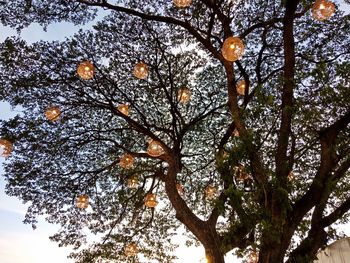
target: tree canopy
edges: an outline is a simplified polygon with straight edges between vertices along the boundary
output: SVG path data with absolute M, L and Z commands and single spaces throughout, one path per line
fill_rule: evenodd
M 204 246 L 208 263 L 224 263 L 224 255 L 233 251 L 250 263 L 311 262 L 319 249 L 342 234 L 334 225 L 348 222 L 350 165 L 350 37 L 350 18 L 339 7 L 341 1 L 334 1 L 335 13 L 318 6 L 333 4 L 328 1 L 285 0 L 281 1 L 245 0 L 193 0 L 188 7 L 179 8 L 174 4 L 187 1 L 86 0 L 18 1 L 0 2 L 1 24 L 20 30 L 36 22 L 45 27 L 52 23 L 66 21 L 81 25 L 97 18 L 104 9 L 108 15 L 98 19 L 92 29 L 81 31 L 62 42 L 44 40 L 31 44 L 18 37 L 7 38 L 0 46 L 0 99 L 22 109 L 20 114 L 7 121 L 1 121 L 0 138 L 13 143 L 13 151 L 5 163 L 6 192 L 30 204 L 24 221 L 35 226 L 38 215 L 45 215 L 47 222 L 61 224 L 61 230 L 50 238 L 62 245 L 73 245 L 78 251 L 72 255 L 77 262 L 174 262 L 174 235 L 182 231 L 188 244 L 200 244 Z M 229 61 L 222 50 L 232 35 L 243 41 L 245 54 Z M 96 235 L 100 240 L 84 247 L 87 230 Z M 227 48 L 234 50 L 240 42 L 232 42 Z M 156 200 L 147 200 L 154 193 Z

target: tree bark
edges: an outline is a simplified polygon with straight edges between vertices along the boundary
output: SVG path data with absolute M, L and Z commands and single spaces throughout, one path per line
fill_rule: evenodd
M 186 226 L 196 237 L 201 243 L 204 246 L 207 260 L 208 263 L 225 263 L 224 258 L 224 254 L 221 249 L 221 241 L 219 236 L 216 230 L 216 222 L 203 221 L 194 214 L 186 204 L 185 202 L 178 193 L 176 189 L 176 175 L 181 166 L 179 157 L 174 154 L 170 157 L 168 173 L 164 176 L 163 180 L 165 183 L 165 188 L 170 201 L 172 204 L 176 212 L 176 218 Z
M 215 248 L 205 248 L 206 257 L 207 263 L 225 263 L 223 254 L 222 253 L 222 252 L 214 247 Z

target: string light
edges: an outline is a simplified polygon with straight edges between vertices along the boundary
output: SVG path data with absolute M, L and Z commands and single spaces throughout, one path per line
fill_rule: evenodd
M 243 56 L 244 52 L 244 45 L 241 39 L 237 37 L 228 37 L 224 42 L 222 48 L 222 54 L 225 59 L 229 61 L 233 62 L 240 59 Z
M 133 73 L 136 78 L 141 79 L 146 79 L 148 75 L 148 67 L 145 63 L 141 62 L 137 63 L 134 67 L 134 69 Z
M 51 106 L 53 107 L 49 107 L 46 111 L 45 114 L 46 118 L 50 121 L 57 121 L 60 117 L 61 112 L 59 107 L 57 106 Z
M 154 208 L 156 207 L 158 203 L 156 199 L 156 195 L 151 193 L 148 193 L 145 198 L 145 206 L 149 207 L 150 208 Z
M 80 63 L 77 69 L 77 74 L 84 80 L 88 80 L 92 78 L 93 78 L 94 74 L 94 68 L 93 64 L 89 61 L 84 61 Z
M 11 142 L 5 139 L 0 139 L 0 156 L 2 157 L 6 157 L 10 156 L 13 150 L 13 146 Z
M 127 169 L 132 168 L 134 164 L 134 157 L 132 155 L 128 154 L 124 154 L 120 159 L 119 164 L 122 168 Z
M 321 21 L 325 20 L 329 18 L 334 14 L 335 10 L 335 6 L 333 2 L 326 0 L 316 0 L 312 7 L 312 15 L 314 19 Z
M 81 195 L 77 198 L 76 202 L 76 206 L 81 209 L 86 209 L 88 207 L 89 203 L 89 197 L 86 195 Z

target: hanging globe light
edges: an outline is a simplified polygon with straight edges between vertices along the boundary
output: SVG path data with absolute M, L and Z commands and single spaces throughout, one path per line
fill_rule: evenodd
M 237 37 L 228 37 L 224 42 L 222 48 L 222 54 L 225 59 L 229 61 L 233 62 L 240 59 L 243 55 L 244 51 L 244 45 L 241 39 Z
M 246 95 L 245 94 L 246 86 L 246 82 L 244 80 L 240 80 L 237 84 L 236 89 L 238 94 L 242 96 Z
M 191 93 L 189 89 L 190 88 L 185 87 L 181 87 L 183 88 L 180 88 L 178 92 L 178 96 L 177 98 L 180 103 L 185 104 L 189 101 L 191 97 Z
M 13 146 L 11 142 L 5 139 L 0 139 L 0 155 L 1 157 L 5 157 L 5 158 L 11 155 L 11 154 L 13 150 Z
M 208 200 L 215 199 L 217 195 L 217 189 L 216 187 L 212 185 L 208 185 L 205 189 L 205 193 L 206 197 Z
M 183 186 L 179 183 L 177 183 L 176 186 L 177 191 L 180 196 L 183 196 L 185 193 Z
M 141 62 L 137 63 L 134 67 L 134 69 L 133 73 L 136 78 L 141 79 L 146 79 L 148 75 L 148 67 L 145 63 Z
M 240 136 L 239 132 L 237 128 L 235 128 L 232 134 L 234 137 L 239 137 Z
M 164 150 L 159 142 L 156 141 L 151 139 L 148 146 L 147 151 L 148 154 L 153 157 L 157 157 L 163 154 L 164 154 Z
M 236 180 L 242 182 L 248 181 L 249 180 L 251 176 L 245 171 L 245 166 L 241 164 L 239 164 L 239 165 L 233 168 L 235 173 Z
M 294 171 L 290 171 L 287 177 L 290 182 L 294 181 L 295 180 L 295 176 L 293 172 Z
M 156 207 L 158 203 L 156 199 L 156 195 L 151 193 L 148 193 L 145 198 L 145 206 L 149 207 L 150 208 L 154 208 Z
M 138 188 L 138 177 L 135 175 L 131 177 L 127 180 L 127 184 L 128 188 L 134 189 Z
M 128 154 L 124 154 L 120 159 L 119 164 L 122 168 L 127 169 L 132 168 L 134 163 L 134 157 L 132 155 Z
M 59 107 L 57 106 L 51 106 L 53 107 L 49 107 L 46 111 L 45 114 L 46 118 L 50 121 L 57 121 L 60 117 L 61 112 Z
M 129 257 L 133 257 L 137 255 L 138 251 L 138 248 L 136 244 L 135 243 L 132 243 L 128 244 L 125 248 L 125 252 L 124 250 L 125 255 Z
M 176 7 L 181 8 L 189 7 L 192 4 L 192 0 L 173 0 L 173 3 Z
M 88 80 L 92 78 L 93 78 L 94 72 L 94 68 L 93 64 L 89 61 L 84 61 L 80 63 L 77 69 L 77 74 L 84 80 Z
M 257 252 L 255 251 L 251 251 L 249 255 L 248 256 L 247 260 L 249 260 L 246 262 L 251 263 L 258 263 L 259 259 L 259 256 Z
M 125 104 L 122 104 L 118 106 L 118 109 L 123 115 L 128 116 L 129 112 L 129 106 Z
M 316 0 L 312 7 L 312 15 L 315 20 L 323 21 L 329 18 L 334 14 L 335 10 L 335 6 L 333 2 L 326 0 Z
M 86 209 L 88 207 L 89 203 L 89 197 L 86 195 L 79 195 L 81 196 L 77 197 L 76 204 L 77 207 L 81 209 Z
M 223 154 L 222 155 L 223 159 L 228 159 L 229 157 L 229 152 L 228 152 L 225 150 L 223 150 Z

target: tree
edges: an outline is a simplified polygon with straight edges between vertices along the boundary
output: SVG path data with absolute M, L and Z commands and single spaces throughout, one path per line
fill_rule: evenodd
M 311 15 L 312 1 L 287 0 L 283 1 L 194 1 L 189 8 L 177 8 L 168 1 L 125 1 L 89 0 L 19 1 L 4 2 L 0 11 L 2 24 L 21 29 L 35 22 L 45 26 L 55 22 L 65 21 L 82 24 L 95 18 L 103 8 L 110 13 L 98 22 L 92 30 L 81 32 L 61 43 L 40 41 L 31 45 L 18 38 L 8 38 L 1 46 L 1 99 L 23 108 L 23 113 L 8 121 L 1 121 L 1 137 L 13 143 L 15 150 L 6 163 L 7 193 L 30 203 L 24 222 L 35 225 L 37 215 L 46 214 L 48 222 L 61 224 L 62 230 L 51 238 L 63 245 L 74 245 L 77 249 L 84 243 L 84 228 L 99 236 L 102 240 L 75 254 L 76 262 L 94 262 L 101 257 L 116 262 L 131 262 L 136 258 L 124 256 L 124 247 L 135 241 L 144 257 L 159 262 L 172 262 L 174 246 L 171 240 L 181 226 L 185 226 L 189 241 L 203 244 L 209 263 L 223 263 L 225 254 L 236 248 L 241 256 L 254 252 L 259 253 L 259 262 L 310 262 L 327 240 L 342 236 L 333 226 L 337 223 L 346 223 L 350 205 L 348 180 L 350 163 L 349 130 L 350 115 L 349 62 L 349 16 L 338 9 L 332 17 L 318 21 Z M 226 60 L 221 51 L 225 39 L 235 34 L 245 43 L 245 56 L 233 62 Z M 94 74 L 83 79 L 76 74 L 77 65 L 85 60 L 93 62 Z M 148 78 L 139 79 L 132 75 L 134 65 L 141 61 L 147 64 Z M 85 210 L 75 207 L 75 199 L 82 195 L 88 195 L 90 207 Z M 144 206 L 144 198 L 152 192 L 160 203 L 155 209 Z M 44 113 L 51 105 L 61 112 L 57 121 L 49 112 L 47 120 Z M 190 101 L 186 103 L 181 96 L 185 86 L 191 93 Z M 128 180 L 136 178 L 140 182 L 136 189 L 127 187 Z M 134 165 L 125 165 L 125 154 L 134 159 Z M 244 93 L 236 87 L 241 80 L 245 81 Z M 158 152 L 151 154 L 145 150 L 152 144 Z M 128 104 L 128 113 L 117 106 Z M 214 192 L 205 194 L 209 186 Z

